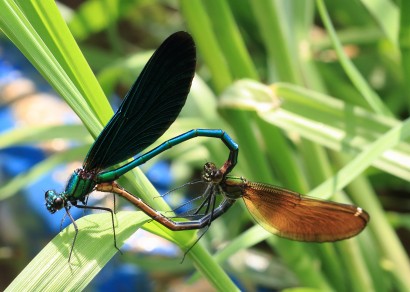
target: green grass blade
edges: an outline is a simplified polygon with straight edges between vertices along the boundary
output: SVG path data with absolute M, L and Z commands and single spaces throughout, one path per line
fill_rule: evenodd
M 363 0 L 359 1 L 366 7 L 375 20 L 389 40 L 391 42 L 397 47 L 398 39 L 399 22 L 400 18 L 399 11 L 395 3 L 390 1 L 378 0 Z
M 18 5 L 13 1 L 1 0 L 0 5 L 2 8 L 0 11 L 0 28 L 8 37 L 30 61 L 54 88 L 59 94 L 65 98 L 67 102 L 76 112 L 80 118 L 91 132 L 94 136 L 100 132 L 102 127 L 100 122 L 95 118 L 88 104 L 84 100 L 80 92 L 55 57 L 53 52 L 49 49 Z
M 274 65 L 273 73 L 269 80 L 270 82 L 279 80 L 289 82 L 300 83 L 300 77 L 297 73 L 297 64 L 290 48 L 292 41 L 285 17 L 285 9 L 281 10 L 281 5 L 284 5 L 284 3 L 262 0 L 264 1 L 250 1 L 255 18 L 258 24 L 263 41 L 266 48 L 269 62 Z
M 180 2 L 181 10 L 193 36 L 199 52 L 203 57 L 209 68 L 211 70 L 213 82 L 218 92 L 220 92 L 228 86 L 232 82 L 232 77 L 223 55 L 219 47 L 215 34 L 212 29 L 209 17 L 201 1 L 181 0 Z
M 336 35 L 336 33 L 332 24 L 324 3 L 322 0 L 317 0 L 317 7 L 323 22 L 332 40 L 335 49 L 341 64 L 349 77 L 351 81 L 356 87 L 371 107 L 376 113 L 382 114 L 388 116 L 392 116 L 392 114 L 388 108 L 384 104 L 381 99 L 376 92 L 372 90 L 368 84 L 356 68 L 351 61 L 346 55 L 339 40 Z
M 102 124 L 104 124 L 112 117 L 112 110 L 95 76 L 84 57 L 60 13 L 55 2 L 51 0 L 40 0 L 35 1 L 20 1 L 19 4 L 35 30 L 42 38 L 46 46 L 58 61 L 75 86 L 80 92 Z
M 55 126 L 35 126 L 24 128 L 17 128 L 0 134 L 0 149 L 8 147 L 15 145 L 32 143 L 45 142 L 57 138 L 74 140 L 79 141 L 91 141 L 89 134 L 82 125 L 59 125 Z
M 87 285 L 105 265 L 118 251 L 114 248 L 111 215 L 106 213 L 86 216 L 76 221 L 79 231 L 70 263 L 68 262 L 68 258 L 75 232 L 73 226 L 71 225 L 65 229 L 58 235 L 42 250 L 9 286 L 5 291 L 79 291 L 84 289 Z M 120 248 L 126 239 L 130 237 L 140 226 L 149 220 L 142 212 L 127 212 L 123 211 L 116 214 L 116 225 L 117 243 Z
M 258 75 L 240 33 L 228 4 L 226 1 L 212 0 L 204 2 L 204 5 L 207 9 L 209 15 L 212 15 L 213 27 L 219 28 L 216 32 L 216 36 L 230 69 L 230 71 L 234 79 L 247 78 L 258 79 Z

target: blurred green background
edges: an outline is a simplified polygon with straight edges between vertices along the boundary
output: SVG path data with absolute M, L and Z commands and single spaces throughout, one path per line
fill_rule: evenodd
M 110 1 L 1 1 L 0 28 L 53 87 L 79 117 L 83 125 L 27 125 L 0 134 L 0 149 L 20 144 L 59 141 L 71 141 L 63 152 L 56 145 L 46 148 L 50 156 L 26 172 L 3 182 L 0 188 L 0 200 L 13 200 L 21 189 L 62 164 L 82 159 L 92 141 L 85 130 L 95 138 L 113 113 L 105 96 L 124 95 L 155 48 L 174 31 L 184 30 L 190 32 L 196 42 L 198 58 L 197 75 L 183 112 L 161 141 L 194 128 L 220 128 L 226 130 L 240 146 L 239 163 L 232 173 L 255 181 L 278 185 L 304 194 L 359 205 L 370 213 L 371 219 L 367 229 L 355 238 L 336 243 L 316 244 L 299 243 L 272 236 L 253 224 L 245 206 L 239 201 L 229 212 L 215 222 L 199 244 L 194 247 L 181 266 L 182 252 L 172 257 L 136 255 L 127 251 L 121 260 L 147 271 L 156 289 L 172 288 L 175 283 L 191 290 L 200 278 L 206 289 L 224 290 L 271 291 L 286 289 L 290 291 L 410 291 L 409 240 L 410 146 L 409 142 L 410 76 L 410 21 L 405 16 L 410 7 L 407 1 L 296 1 L 226 1 L 214 0 L 148 1 L 144 0 Z M 84 257 L 71 267 L 66 261 L 73 233 L 62 232 L 29 264 L 30 258 L 4 258 L 5 264 L 16 276 L 25 268 L 8 289 L 84 289 L 116 252 L 112 244 L 109 215 L 90 215 L 86 223 L 94 226 L 95 240 L 76 243 L 75 250 L 84 250 Z M 223 162 L 228 153 L 222 144 L 208 139 L 199 139 L 177 147 L 160 158 L 170 161 L 175 187 L 198 177 L 205 161 Z M 144 200 L 159 208 L 160 202 L 151 198 L 159 195 L 137 170 L 123 182 Z M 142 227 L 175 243 L 185 251 L 198 235 L 194 232 L 171 232 L 151 223 Z M 148 220 L 136 211 L 129 214 L 120 212 L 119 230 L 121 243 Z M 37 205 L 43 205 L 43 194 L 35 193 Z M 108 252 L 95 252 L 101 244 L 107 247 Z M 31 210 L 24 206 L 25 214 Z

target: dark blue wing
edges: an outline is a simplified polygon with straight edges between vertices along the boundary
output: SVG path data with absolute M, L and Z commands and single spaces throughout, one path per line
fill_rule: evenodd
M 98 171 L 124 161 L 139 153 L 158 139 L 176 119 L 185 103 L 194 76 L 196 63 L 196 53 L 194 41 L 187 32 L 177 32 L 167 38 L 155 52 L 146 65 L 126 96 L 118 110 L 97 138 L 87 155 L 83 165 L 84 169 Z

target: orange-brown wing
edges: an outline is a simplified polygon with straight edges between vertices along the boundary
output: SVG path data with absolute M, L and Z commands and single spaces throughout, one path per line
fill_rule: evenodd
M 285 238 L 301 241 L 316 242 L 330 242 L 349 238 L 358 234 L 366 225 L 369 220 L 369 216 L 366 211 L 356 206 L 332 202 L 299 195 L 298 193 L 293 192 L 280 188 L 264 184 L 248 182 L 243 187 L 243 198 L 248 209 L 257 222 L 263 227 L 270 232 Z

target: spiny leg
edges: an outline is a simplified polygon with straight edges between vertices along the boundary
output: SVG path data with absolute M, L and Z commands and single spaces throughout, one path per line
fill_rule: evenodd
M 196 181 L 192 181 L 185 183 L 182 185 L 170 190 L 163 194 L 158 196 L 155 196 L 154 199 L 162 197 L 160 198 L 162 198 L 170 194 L 171 193 L 183 188 L 187 186 L 188 185 L 192 185 L 203 182 L 202 180 L 194 180 Z
M 60 232 L 61 232 L 63 228 L 63 224 L 66 218 L 67 214 L 66 212 L 65 215 L 64 213 L 63 217 L 60 222 Z M 68 209 L 68 211 L 70 207 L 68 207 L 66 205 L 66 210 L 67 212 L 67 207 Z
M 210 205 L 212 205 L 211 211 L 211 215 L 207 221 L 208 221 L 203 232 L 202 232 L 191 246 L 186 250 L 180 263 L 184 263 L 183 262 L 186 256 L 189 252 L 199 241 L 209 229 L 213 220 L 214 212 L 216 205 L 216 196 L 211 192 L 210 196 L 209 194 L 210 201 Z
M 210 205 L 214 205 L 212 207 L 211 213 L 213 213 L 213 212 L 215 208 L 216 197 L 214 194 L 214 187 L 211 183 L 210 185 L 208 185 L 203 195 L 201 195 L 205 197 L 205 199 L 202 203 L 193 214 L 195 215 L 198 214 L 201 209 L 206 205 L 205 215 L 208 214 Z M 212 214 L 211 215 L 212 218 Z
M 166 213 L 173 212 L 175 212 L 180 209 L 196 201 L 201 199 L 205 195 L 200 195 L 190 200 L 175 208 L 170 211 L 166 211 Z M 207 197 L 195 211 L 193 214 L 198 214 L 199 212 L 207 202 L 208 198 Z M 189 210 L 192 211 L 192 210 L 193 209 Z
M 116 197 L 114 193 L 112 194 L 113 196 L 113 211 L 115 215 L 116 213 Z
M 89 196 L 91 195 L 88 194 L 84 199 L 83 203 L 85 207 L 86 206 L 88 205 Z M 83 208 L 83 216 L 87 215 L 86 214 L 86 212 L 85 212 L 87 208 Z
M 206 209 L 204 213 L 205 215 L 208 214 L 210 205 L 212 204 L 210 203 L 216 200 L 212 194 L 210 196 L 209 194 L 206 198 L 193 214 L 196 215 L 197 215 L 204 206 L 206 206 Z
M 212 185 L 208 185 L 205 191 L 202 195 L 196 197 L 188 201 L 177 207 L 171 211 L 166 211 L 169 212 L 174 212 L 183 207 L 193 202 L 205 197 L 205 198 L 202 203 L 198 206 L 194 212 L 192 214 L 192 209 L 182 214 L 176 216 L 172 216 L 168 218 L 185 218 L 192 217 L 200 215 L 204 216 L 208 214 L 210 202 L 212 195 L 213 186 Z M 199 213 L 202 209 L 205 205 L 206 207 L 205 213 L 201 214 Z
M 163 198 L 171 193 L 183 188 L 187 186 L 188 185 L 193 185 L 199 183 L 203 183 L 203 180 L 196 180 L 184 184 L 173 189 L 167 192 L 162 195 L 154 197 L 154 199 L 159 198 L 159 197 Z M 204 194 L 200 195 L 187 201 L 173 209 L 168 211 L 165 211 L 165 213 L 174 213 L 178 210 L 202 198 L 203 196 L 204 198 Z M 178 216 L 173 216 L 169 218 L 176 218 L 180 216 Z
M 74 227 L 75 231 L 75 235 L 73 240 L 71 249 L 70 250 L 68 262 L 70 263 L 71 258 L 74 246 L 77 238 L 78 232 L 78 228 L 77 224 L 76 224 L 74 219 L 70 213 L 70 211 L 69 213 L 70 208 L 69 206 L 65 206 L 66 214 L 70 219 Z
M 112 209 L 104 207 L 92 206 L 74 205 L 77 207 L 81 209 L 85 209 L 100 210 L 110 212 L 112 221 L 113 234 L 114 238 L 114 245 L 117 250 L 122 254 L 122 251 L 118 248 L 117 244 L 115 226 L 114 217 L 114 213 Z

